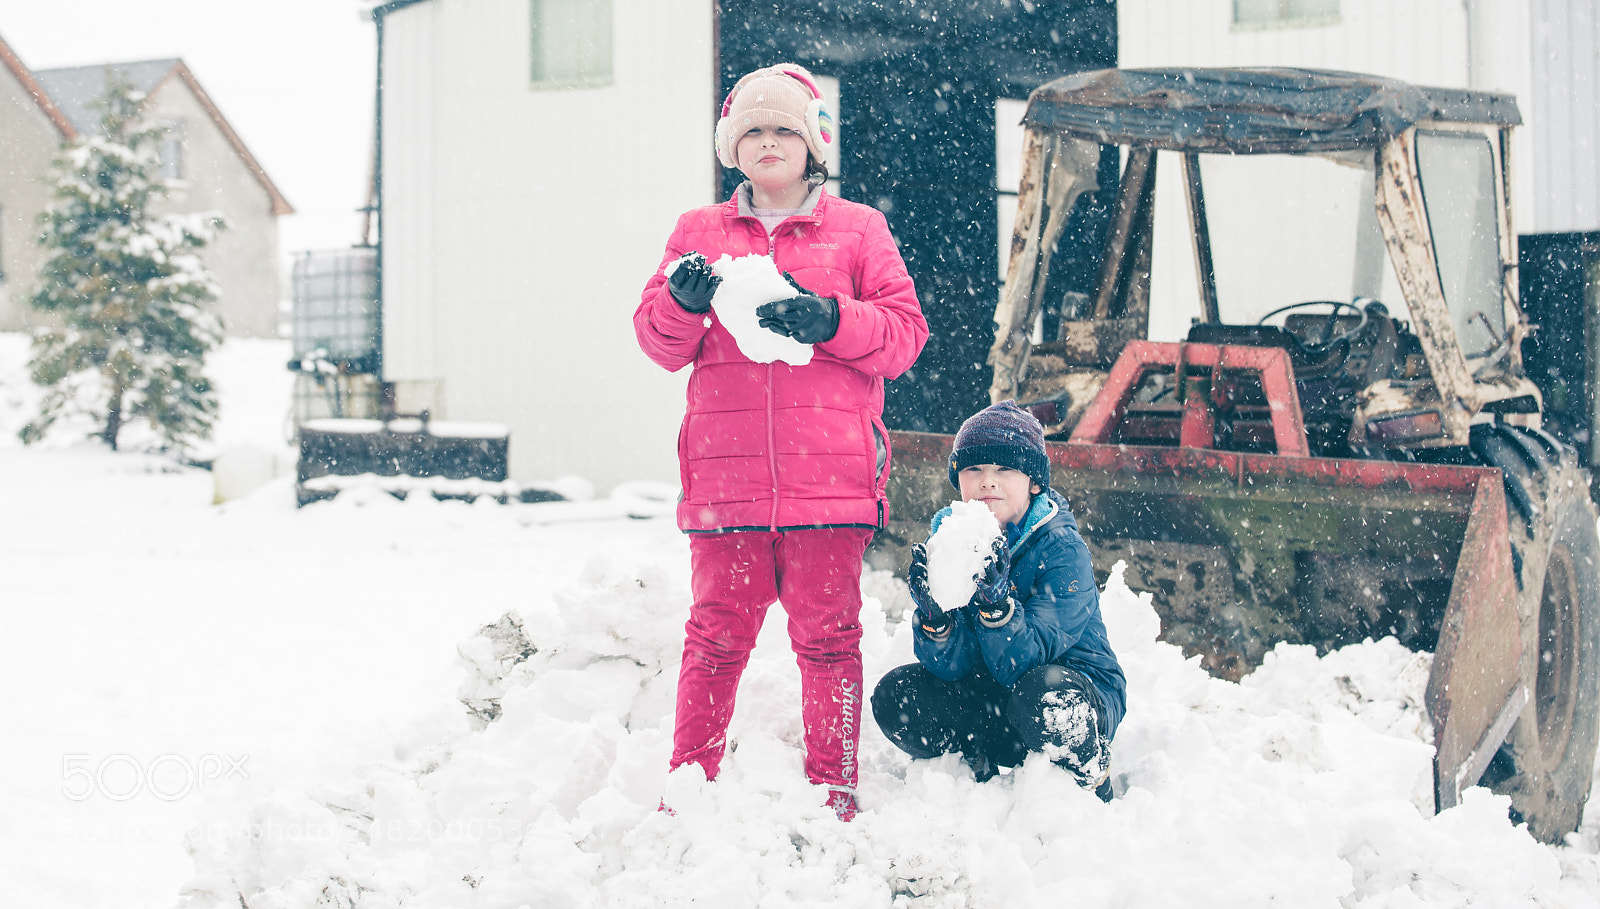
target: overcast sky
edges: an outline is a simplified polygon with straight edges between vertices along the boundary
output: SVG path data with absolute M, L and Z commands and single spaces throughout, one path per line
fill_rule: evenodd
M 375 47 L 374 26 L 362 11 L 373 4 L 353 0 L 0 0 L 0 36 L 30 69 L 177 57 L 183 59 L 297 213 L 279 220 L 282 251 L 345 247 L 360 240 L 360 217 L 354 210 L 364 204 L 371 145 Z

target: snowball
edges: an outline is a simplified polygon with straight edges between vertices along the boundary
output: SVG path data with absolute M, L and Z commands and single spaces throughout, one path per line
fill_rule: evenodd
M 693 262 L 698 258 L 704 259 L 698 252 L 690 252 L 673 260 L 666 265 L 663 270 L 664 276 L 670 279 L 680 266 Z
M 951 509 L 927 544 L 929 587 L 935 601 L 946 612 L 969 604 L 977 588 L 977 579 L 985 560 L 992 552 L 992 543 L 1002 533 L 997 520 L 984 502 L 957 502 L 951 503 Z
M 770 363 L 779 360 L 795 366 L 808 364 L 812 356 L 812 347 L 760 326 L 756 308 L 766 303 L 793 298 L 798 292 L 783 278 L 770 256 L 750 255 L 735 259 L 725 254 L 711 267 L 722 279 L 712 299 L 712 307 L 721 323 L 732 335 L 741 352 L 753 361 Z

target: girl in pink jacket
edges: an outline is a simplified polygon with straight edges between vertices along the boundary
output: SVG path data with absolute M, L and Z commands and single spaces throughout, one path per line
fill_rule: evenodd
M 830 790 L 828 802 L 845 821 L 855 814 L 856 749 L 863 707 L 859 581 L 865 548 L 885 517 L 890 453 L 882 416 L 885 380 L 900 375 L 914 363 L 929 334 L 911 279 L 880 211 L 831 196 L 823 189 L 825 151 L 835 140 L 833 122 L 810 73 L 789 63 L 750 72 L 728 93 L 715 134 L 718 159 L 747 177 L 729 201 L 682 214 L 633 319 L 641 348 L 654 362 L 671 371 L 693 366 L 678 443 L 682 490 L 677 523 L 690 536 L 692 600 L 678 687 L 671 768 L 696 762 L 710 780 L 717 776 L 739 681 L 769 605 L 781 600 L 801 675 L 807 777 Z M 757 362 L 745 356 L 710 306 L 718 279 L 703 268 L 666 266 L 691 252 L 712 263 L 724 256 L 768 255 L 796 287 L 795 297 L 759 307 L 760 326 L 813 347 L 809 363 Z

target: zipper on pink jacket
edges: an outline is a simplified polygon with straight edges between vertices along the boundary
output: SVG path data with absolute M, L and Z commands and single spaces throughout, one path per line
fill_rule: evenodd
M 777 475 L 777 461 L 775 447 L 774 404 L 773 399 L 773 366 L 769 361 L 767 368 L 766 407 L 767 441 L 769 456 L 769 472 L 771 479 L 772 507 L 768 529 L 776 531 L 779 511 L 779 483 Z
M 778 522 L 780 485 L 777 474 L 778 468 L 775 446 L 776 442 L 773 379 L 773 364 L 769 360 L 767 364 L 766 399 L 766 424 L 772 504 L 769 520 L 769 530 L 776 531 Z M 773 258 L 775 267 L 775 237 L 771 234 L 767 235 L 768 256 Z

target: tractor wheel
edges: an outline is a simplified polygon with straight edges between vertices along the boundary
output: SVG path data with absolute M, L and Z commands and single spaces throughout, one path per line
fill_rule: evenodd
M 1579 826 L 1594 776 L 1597 741 L 1600 737 L 1600 538 L 1584 472 L 1570 467 L 1553 471 L 1543 519 L 1523 553 L 1523 680 L 1530 699 L 1481 782 L 1511 797 L 1513 819 L 1525 822 L 1534 838 L 1554 845 Z M 1512 520 L 1514 543 L 1520 521 Z

